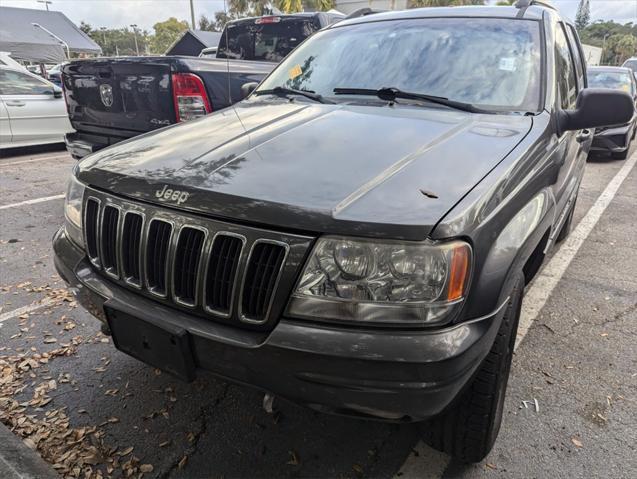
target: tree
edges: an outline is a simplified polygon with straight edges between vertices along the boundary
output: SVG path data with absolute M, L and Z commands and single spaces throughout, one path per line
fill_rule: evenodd
M 183 32 L 189 29 L 189 25 L 187 21 L 183 21 L 178 20 L 174 17 L 170 17 L 167 21 L 156 23 L 153 27 L 155 33 L 151 38 L 150 45 L 152 52 L 158 54 L 162 54 L 181 36 Z
M 115 56 L 136 55 L 135 40 L 135 32 L 128 28 L 110 29 L 104 27 L 100 28 L 94 28 L 89 24 L 85 22 L 80 22 L 80 29 L 101 47 L 103 56 Z M 147 52 L 149 41 L 149 32 L 137 30 L 137 39 L 140 52 Z
M 217 31 L 216 17 L 215 19 L 210 19 L 206 17 L 206 16 L 202 14 L 199 19 L 198 22 L 198 28 L 199 30 L 210 31 Z
M 583 29 L 589 24 L 590 20 L 590 5 L 589 0 L 580 0 L 576 14 L 575 23 L 578 29 Z
M 637 54 L 637 24 L 627 23 L 623 25 L 612 21 L 595 21 L 584 28 L 578 30 L 582 43 L 590 45 L 604 48 L 601 64 L 620 65 L 626 58 Z
M 517 0 L 500 0 L 496 2 L 497 7 L 498 6 L 510 6 L 514 5 Z

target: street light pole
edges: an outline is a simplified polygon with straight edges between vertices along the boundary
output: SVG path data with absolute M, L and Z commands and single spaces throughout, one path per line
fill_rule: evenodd
M 604 56 L 606 39 L 610 34 L 608 33 L 604 35 L 603 40 L 602 50 L 601 54 L 600 63 L 603 63 L 604 59 Z
M 56 39 L 65 46 L 67 54 L 67 57 L 70 61 L 70 49 L 68 44 L 58 36 L 38 23 L 32 23 L 33 26 L 41 29 Z
M 131 24 L 130 26 L 133 28 L 134 34 L 135 43 L 136 55 L 139 56 L 139 51 L 137 37 L 137 24 Z
M 45 4 L 47 12 L 48 10 L 49 12 L 49 4 L 52 4 L 52 1 L 48 0 L 37 0 L 37 3 L 41 3 Z
M 190 0 L 190 7 L 191 17 L 192 29 L 195 30 L 195 16 L 194 11 L 193 0 Z

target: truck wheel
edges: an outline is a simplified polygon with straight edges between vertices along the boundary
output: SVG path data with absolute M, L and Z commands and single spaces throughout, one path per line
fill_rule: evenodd
M 432 447 L 448 454 L 465 463 L 480 462 L 492 449 L 500 428 L 507 385 L 523 295 L 524 277 L 520 272 L 516 278 L 504 316 L 493 346 L 472 380 L 450 408 L 424 425 L 424 440 Z

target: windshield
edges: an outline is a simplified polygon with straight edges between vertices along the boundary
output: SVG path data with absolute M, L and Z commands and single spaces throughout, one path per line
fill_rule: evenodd
M 588 86 L 594 88 L 604 88 L 624 91 L 632 94 L 632 82 L 630 77 L 630 73 L 626 72 L 600 71 L 595 71 L 589 70 L 587 74 L 588 78 Z
M 355 88 L 374 89 L 392 87 L 411 92 L 439 96 L 492 109 L 516 111 L 535 111 L 539 110 L 540 80 L 540 38 L 538 22 L 525 20 L 495 19 L 432 18 L 376 22 L 333 28 L 318 33 L 289 55 L 260 86 L 259 90 L 268 90 L 279 86 L 289 88 L 310 90 L 324 96 L 334 96 L 333 88 Z
M 217 57 L 248 60 L 257 60 L 275 62 L 280 62 L 288 53 L 320 27 L 311 19 L 307 19 L 276 17 L 261 17 L 254 19 L 228 24 L 226 30 L 223 34 L 218 48 Z
M 632 71 L 637 73 L 637 59 L 629 59 L 631 60 L 627 60 L 624 64 L 623 67 L 630 68 Z

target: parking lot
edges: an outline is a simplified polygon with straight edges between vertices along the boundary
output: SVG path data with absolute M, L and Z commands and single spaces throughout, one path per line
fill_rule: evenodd
M 62 207 L 65 182 L 74 161 L 61 147 L 37 151 L 13 151 L 0 158 L 0 225 L 0 367 L 6 373 L 0 387 L 0 413 L 17 434 L 41 434 L 39 452 L 64 474 L 76 474 L 82 465 L 106 475 L 142 474 L 146 477 L 323 477 L 336 478 L 383 477 L 525 477 L 635 477 L 637 473 L 637 365 L 634 346 L 637 336 L 637 182 L 636 151 L 625 162 L 598 157 L 589 162 L 575 212 L 574 231 L 527 290 L 501 433 L 492 452 L 481 465 L 461 466 L 419 442 L 420 425 L 370 422 L 323 415 L 277 399 L 273 415 L 262 409 L 263 394 L 204 374 L 188 385 L 116 351 L 89 314 L 77 306 L 53 267 L 50 239 L 63 220 Z

